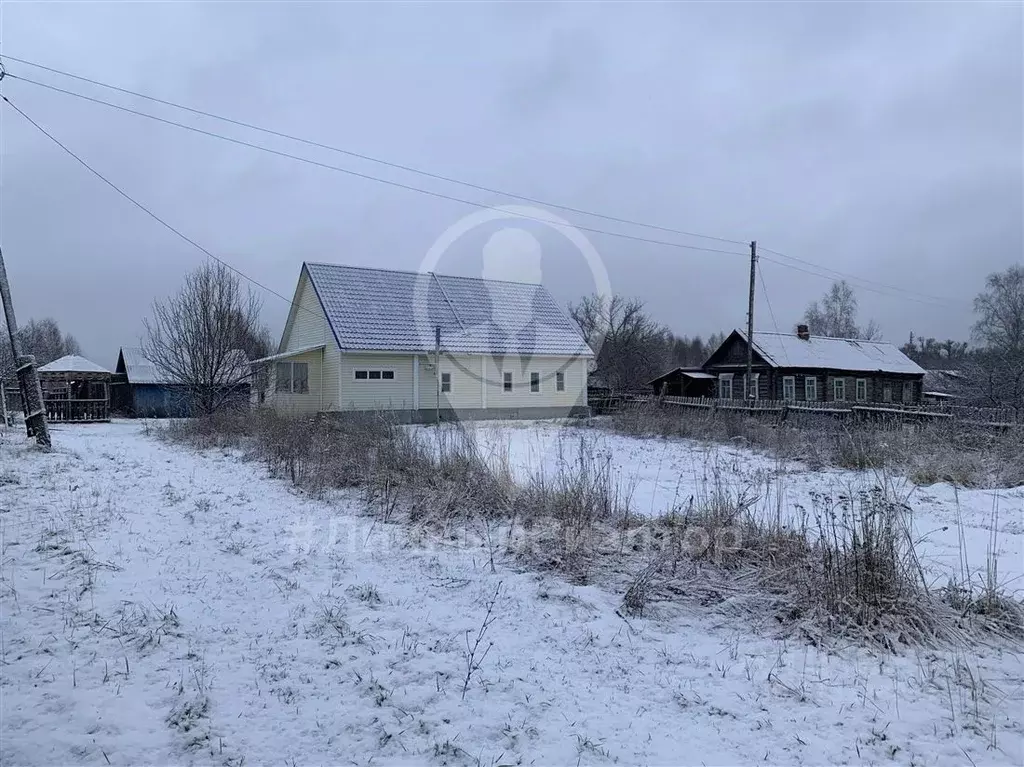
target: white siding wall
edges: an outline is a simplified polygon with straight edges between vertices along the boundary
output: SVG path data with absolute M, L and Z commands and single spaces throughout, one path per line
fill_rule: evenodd
M 337 397 L 339 380 L 340 353 L 324 313 L 314 290 L 304 270 L 301 275 L 296 296 L 298 307 L 290 327 L 286 329 L 281 352 L 325 344 L 323 359 L 323 395 L 322 408 L 318 397 L 318 407 L 322 410 L 334 410 L 339 408 L 339 401 Z M 316 385 L 320 386 L 320 375 L 318 370 Z M 312 371 L 310 372 L 312 390 Z
M 276 391 L 276 376 L 277 366 L 275 362 L 268 363 L 269 371 L 269 390 L 265 404 L 284 414 L 315 413 L 321 411 L 321 402 L 326 402 L 328 392 L 322 392 L 326 395 L 321 399 L 322 388 L 321 379 L 323 352 L 316 350 L 284 359 L 279 362 L 305 362 L 308 366 L 308 392 L 302 394 Z
M 441 394 L 440 407 L 457 409 L 551 407 L 570 407 L 586 404 L 587 361 L 582 359 L 540 357 L 525 361 L 518 357 L 501 358 L 442 354 L 440 371 L 451 375 L 451 392 Z M 342 354 L 340 369 L 341 408 L 359 410 L 384 409 L 414 409 L 417 387 L 420 410 L 431 410 L 437 406 L 437 380 L 435 376 L 433 355 L 419 354 L 419 387 L 413 386 L 414 356 L 370 353 Z M 394 370 L 395 380 L 355 380 L 355 370 Z M 513 392 L 503 392 L 502 375 L 506 370 L 513 373 Z M 541 392 L 530 392 L 530 372 L 538 372 L 541 377 Z M 560 370 L 565 375 L 565 391 L 556 391 L 556 374 Z
M 441 393 L 441 408 L 467 409 L 475 409 L 483 407 L 483 385 L 480 380 L 482 375 L 482 358 L 478 356 L 449 355 L 441 354 L 440 372 L 449 374 L 451 378 L 451 393 Z M 434 363 L 434 355 L 420 355 L 420 409 L 435 409 L 437 402 L 437 381 L 433 367 Z
M 387 409 L 402 410 L 413 409 L 413 355 L 365 353 L 346 353 L 341 356 L 340 371 L 340 408 L 346 410 L 364 410 Z M 357 370 L 392 370 L 395 374 L 394 380 L 356 380 L 353 373 Z
M 569 407 L 586 404 L 587 360 L 558 357 L 539 357 L 531 358 L 509 357 L 487 357 L 487 379 L 489 383 L 487 397 L 488 408 Z M 530 392 L 530 372 L 540 373 L 540 393 Z M 506 371 L 512 373 L 513 392 L 504 392 L 502 384 L 503 375 Z M 561 392 L 556 391 L 556 375 L 557 371 L 563 371 L 565 380 L 565 390 Z

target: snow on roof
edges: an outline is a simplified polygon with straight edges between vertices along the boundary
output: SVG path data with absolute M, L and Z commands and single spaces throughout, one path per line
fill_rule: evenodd
M 802 340 L 797 335 L 755 331 L 754 336 L 754 347 L 769 363 L 777 367 L 829 369 L 856 372 L 882 372 L 923 375 L 925 371 L 891 343 L 813 336 L 808 340 Z M 744 338 L 744 333 L 737 331 Z
M 97 364 L 79 355 L 67 355 L 39 367 L 37 372 L 51 372 L 55 373 L 74 372 L 109 373 L 111 372 Z
M 128 382 L 134 384 L 154 384 L 171 383 L 145 355 L 142 348 L 122 347 L 121 354 L 124 364 Z
M 155 365 L 145 355 L 143 349 L 135 347 L 122 347 L 121 351 L 128 383 L 133 384 L 170 385 L 177 383 Z M 232 364 L 232 367 L 240 370 L 248 368 L 248 360 L 240 349 L 232 353 L 239 357 L 237 364 Z
M 541 285 L 319 263 L 305 263 L 306 268 L 340 347 L 344 350 L 428 351 L 435 347 L 435 328 L 440 327 L 442 349 L 456 353 L 529 354 L 592 357 L 592 353 L 576 326 Z
M 648 383 L 650 385 L 677 373 L 683 376 L 696 380 L 715 379 L 716 376 L 702 371 L 698 369 L 683 367 L 677 367 L 659 376 Z

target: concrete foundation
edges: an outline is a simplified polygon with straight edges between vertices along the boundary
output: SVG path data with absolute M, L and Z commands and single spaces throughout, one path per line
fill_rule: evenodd
M 542 420 L 572 417 L 589 417 L 591 413 L 588 406 L 556 407 L 491 408 L 454 409 L 450 408 L 413 410 L 409 409 L 387 411 L 388 415 L 394 417 L 400 424 L 428 424 L 436 421 L 447 422 L 486 420 Z M 328 416 L 333 415 L 340 416 L 357 413 L 367 413 L 373 411 L 330 411 L 320 414 Z

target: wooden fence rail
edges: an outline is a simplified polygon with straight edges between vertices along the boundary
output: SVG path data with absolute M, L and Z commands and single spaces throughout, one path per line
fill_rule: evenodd
M 917 404 L 817 401 L 813 402 L 774 400 L 734 400 L 705 397 L 654 396 L 634 394 L 608 398 L 603 404 L 606 411 L 621 408 L 631 409 L 657 403 L 665 406 L 712 411 L 740 412 L 783 415 L 805 413 L 838 416 L 859 416 L 867 418 L 893 418 L 917 420 L 939 420 L 948 419 L 978 425 L 1002 427 L 1024 424 L 1024 415 L 1013 408 L 988 408 L 936 403 Z
M 101 422 L 110 420 L 109 403 L 108 399 L 52 399 L 43 401 L 48 421 L 69 423 L 76 422 Z

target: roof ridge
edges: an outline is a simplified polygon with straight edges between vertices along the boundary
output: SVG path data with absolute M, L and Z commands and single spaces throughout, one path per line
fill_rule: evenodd
M 839 341 L 888 345 L 895 346 L 891 341 L 868 339 L 849 338 L 811 334 L 809 340 L 822 340 Z M 780 332 L 755 330 L 754 335 L 768 335 L 792 338 L 799 338 L 798 333 L 784 333 Z
M 397 269 L 381 267 L 334 263 L 319 261 L 304 261 L 305 266 L 321 266 L 346 269 L 353 269 L 420 276 L 432 276 L 436 278 L 500 283 L 544 288 L 543 283 L 538 283 L 521 281 L 438 273 L 432 271 L 424 272 L 406 269 Z

